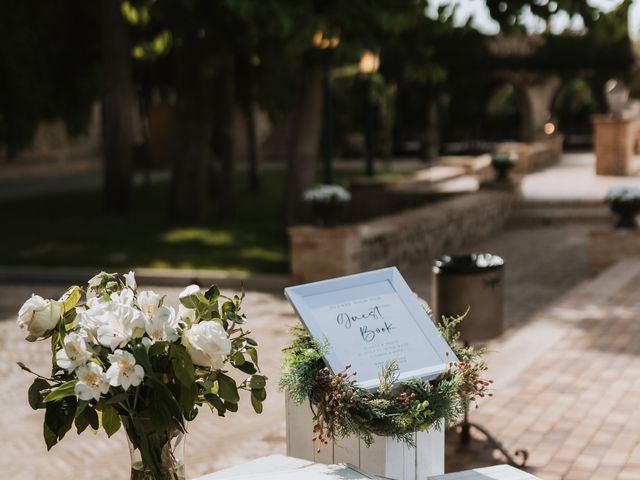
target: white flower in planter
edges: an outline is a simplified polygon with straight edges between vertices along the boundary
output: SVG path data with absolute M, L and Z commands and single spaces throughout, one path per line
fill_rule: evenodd
M 78 377 L 78 381 L 73 390 L 80 400 L 88 401 L 93 399 L 97 401 L 100 399 L 101 394 L 106 394 L 109 389 L 109 384 L 102 367 L 94 363 L 89 363 L 85 365 L 78 367 L 75 373 Z
M 230 354 L 231 348 L 231 342 L 221 324 L 215 321 L 203 321 L 192 326 L 183 332 L 182 343 L 185 347 L 195 365 L 217 369 L 222 368 L 226 356 Z
M 335 185 L 321 184 L 322 185 L 317 185 L 305 191 L 302 198 L 307 202 L 312 203 L 348 203 L 351 199 L 351 194 L 346 189 L 339 185 Z
M 143 367 L 137 364 L 134 356 L 130 353 L 123 350 L 117 349 L 114 353 L 109 355 L 108 359 L 111 365 L 107 370 L 106 375 L 110 385 L 115 387 L 120 386 L 126 391 L 131 386 L 139 386 L 144 377 L 144 371 Z
M 178 332 L 179 322 L 173 307 L 163 306 L 158 308 L 151 318 L 145 319 L 145 329 L 152 342 L 161 341 L 175 342 L 179 337 Z
M 62 317 L 63 311 L 63 306 L 62 302 L 51 300 L 46 300 L 37 295 L 33 295 L 21 307 L 18 314 L 17 324 L 22 328 L 27 328 L 29 334 L 28 339 L 34 340 L 45 335 L 57 326 Z
M 97 330 L 97 339 L 99 343 L 113 350 L 119 347 L 125 347 L 132 339 L 141 337 L 145 329 L 145 323 L 143 314 L 138 310 L 128 306 L 120 304 L 111 309 L 107 310 L 98 317 L 100 324 Z
M 162 301 L 163 296 L 153 291 L 143 291 L 138 294 L 137 299 L 138 306 L 140 307 L 141 311 L 150 316 L 152 316 L 158 309 Z
M 64 347 L 56 352 L 56 362 L 58 366 L 70 372 L 74 370 L 87 362 L 91 356 L 91 353 L 88 348 L 84 337 L 80 333 L 72 332 L 64 337 Z

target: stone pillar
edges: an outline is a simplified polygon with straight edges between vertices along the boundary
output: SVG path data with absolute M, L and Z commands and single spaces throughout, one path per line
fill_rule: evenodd
M 605 115 L 597 115 L 592 118 L 594 130 L 594 146 L 596 158 L 596 175 L 605 175 L 625 176 L 631 173 L 631 164 L 634 152 L 634 147 L 638 126 L 638 120 L 632 117 Z
M 329 228 L 323 228 L 308 226 L 298 226 L 289 228 L 291 260 L 291 270 L 293 281 L 297 283 L 307 283 L 359 272 L 360 268 L 359 262 L 360 240 L 357 226 L 344 226 Z

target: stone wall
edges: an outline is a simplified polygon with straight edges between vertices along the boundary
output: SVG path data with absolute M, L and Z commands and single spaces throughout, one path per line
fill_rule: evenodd
M 291 247 L 291 268 L 294 281 L 300 283 L 315 281 L 394 265 L 402 268 L 420 260 L 429 259 L 462 246 L 463 242 L 477 241 L 490 235 L 506 222 L 516 201 L 517 195 L 515 188 L 502 188 L 471 193 L 399 213 L 348 225 L 331 228 L 303 226 L 289 228 Z
M 640 230 L 626 229 L 602 228 L 590 231 L 589 246 L 589 268 L 592 273 L 598 273 L 620 261 L 625 260 L 631 257 L 640 257 Z
M 501 152 L 512 152 L 517 154 L 518 158 L 516 165 L 513 170 L 514 173 L 526 174 L 534 172 L 548 167 L 559 162 L 562 154 L 562 148 L 564 136 L 560 134 L 556 134 L 543 140 L 529 143 L 523 143 L 511 142 L 499 143 L 496 147 L 496 151 Z

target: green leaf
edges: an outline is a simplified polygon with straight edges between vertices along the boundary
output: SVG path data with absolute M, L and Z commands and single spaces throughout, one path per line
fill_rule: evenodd
M 257 346 L 258 344 L 254 339 L 247 337 L 246 336 L 244 340 L 248 343 L 247 344 L 254 346 Z
M 160 405 L 154 405 L 154 409 L 161 406 L 166 409 L 171 418 L 175 420 L 178 427 L 184 431 L 184 425 L 182 411 L 178 402 L 175 398 L 170 389 L 163 383 L 154 377 L 149 377 L 150 385 Z
M 224 416 L 226 409 L 222 401 L 219 396 L 211 393 L 207 393 L 203 396 L 207 402 L 218 411 L 219 416 Z
M 259 414 L 263 412 L 263 407 L 262 403 L 252 392 L 251 397 L 251 403 L 253 407 L 255 412 Z
M 227 410 L 233 412 L 237 412 L 238 410 L 238 404 L 225 401 L 224 400 L 224 405 Z
M 110 406 L 106 406 L 102 411 L 102 426 L 108 437 L 110 437 L 118 431 L 121 425 L 121 421 L 119 416 L 117 412 L 114 407 Z
M 267 394 L 265 389 L 256 389 L 251 391 L 252 396 L 254 396 L 260 401 L 264 401 L 266 398 Z
M 59 301 L 63 302 L 64 312 L 66 313 L 72 310 L 77 304 L 81 298 L 81 288 L 78 286 L 72 286 L 61 296 Z
M 220 397 L 226 401 L 234 404 L 239 401 L 239 396 L 236 383 L 234 379 L 224 374 L 220 373 L 219 372 L 218 377 L 219 393 Z
M 217 301 L 220 295 L 220 291 L 216 285 L 212 285 L 204 294 L 207 299 L 210 303 Z
M 44 434 L 48 449 L 49 449 L 65 436 L 66 432 L 71 428 L 75 416 L 77 405 L 77 398 L 74 396 L 63 398 L 57 401 L 53 401 L 46 404 L 45 417 L 45 425 Z
M 248 347 L 247 346 L 246 351 L 249 355 L 256 366 L 258 365 L 258 354 L 256 349 L 252 347 Z M 250 339 L 245 339 L 248 340 Z
M 265 376 L 261 375 L 252 375 L 248 380 L 248 385 L 249 385 L 251 389 L 262 389 L 266 386 L 266 382 L 267 378 Z
M 43 402 L 51 402 L 67 397 L 71 396 L 75 396 L 75 386 L 78 382 L 77 380 L 69 381 L 54 389 L 48 394 L 44 397 Z
M 254 364 L 251 362 L 246 362 L 241 365 L 235 367 L 237 368 L 241 371 L 247 374 L 251 375 L 257 373 L 258 371 Z
M 47 424 L 48 423 L 44 422 L 43 427 L 43 434 L 47 448 L 47 450 L 49 450 L 58 442 L 58 438 L 57 434 L 55 434 Z
M 232 357 L 232 363 L 237 367 L 245 363 L 245 359 L 243 354 L 240 352 L 236 352 Z
M 170 346 L 170 358 L 173 371 L 176 377 L 184 387 L 189 388 L 194 384 L 195 378 L 195 368 L 189 355 L 184 346 L 175 344 Z
M 180 385 L 180 403 L 185 418 L 189 416 L 193 409 L 198 395 L 198 387 L 193 381 L 192 384 L 189 386 Z
M 150 361 L 148 353 L 144 345 L 140 344 L 133 349 L 133 354 L 136 360 L 136 362 L 142 366 L 145 372 L 145 375 L 150 377 L 154 376 L 154 372 Z
M 28 393 L 28 402 L 32 409 L 36 410 L 44 407 L 43 403 L 42 392 L 50 387 L 49 383 L 45 380 L 37 377 L 29 388 Z

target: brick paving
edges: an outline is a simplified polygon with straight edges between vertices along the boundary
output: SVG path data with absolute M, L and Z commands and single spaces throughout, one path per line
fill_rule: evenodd
M 495 351 L 489 358 L 490 371 L 497 376 L 495 396 L 471 413 L 471 420 L 481 424 L 497 436 L 510 451 L 525 447 L 531 454 L 528 465 L 532 473 L 546 480 L 577 480 L 640 479 L 640 473 L 640 306 L 640 260 L 630 260 L 613 267 L 594 280 L 586 282 L 569 293 L 561 301 L 537 314 L 534 320 L 510 338 L 490 345 Z M 485 442 L 481 434 L 474 434 L 474 440 L 468 448 L 459 447 L 454 433 L 449 431 L 447 447 L 447 469 L 453 471 L 464 467 L 494 464 L 505 460 Z M 533 348 L 538 352 L 524 364 L 518 364 L 516 354 Z

